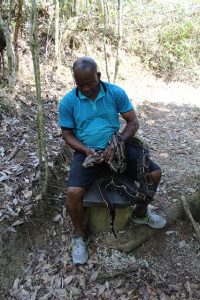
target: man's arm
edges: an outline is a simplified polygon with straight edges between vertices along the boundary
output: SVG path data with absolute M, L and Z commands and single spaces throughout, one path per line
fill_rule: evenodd
M 131 110 L 129 111 L 121 114 L 127 123 L 127 124 L 122 133 L 121 134 L 122 140 L 123 138 L 124 143 L 128 142 L 129 138 L 130 138 L 135 135 L 139 127 L 139 124 L 137 116 L 135 110 Z M 111 162 L 114 158 L 114 151 L 110 144 L 108 145 L 104 151 L 103 156 L 105 161 Z
M 76 150 L 84 153 L 88 156 L 89 155 L 91 155 L 95 153 L 95 150 L 88 148 L 81 142 L 76 138 L 73 132 L 73 129 L 62 128 L 62 136 L 67 145 L 74 150 Z
M 127 123 L 127 124 L 122 133 L 121 132 L 121 136 L 123 140 L 125 143 L 128 142 L 129 138 L 130 138 L 135 135 L 139 127 L 139 123 L 135 110 L 132 110 L 125 113 L 121 114 L 123 118 L 124 118 Z

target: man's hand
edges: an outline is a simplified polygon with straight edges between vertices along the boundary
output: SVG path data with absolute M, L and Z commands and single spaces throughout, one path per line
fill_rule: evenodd
M 87 156 L 87 158 L 90 158 L 90 156 L 93 160 L 95 157 L 95 164 L 99 164 L 103 162 L 104 160 L 103 155 L 101 153 L 97 152 L 93 149 L 91 148 L 87 148 L 85 152 L 85 153 Z
M 109 163 L 114 159 L 115 153 L 114 155 L 114 150 L 112 146 L 113 145 L 108 145 L 104 151 L 102 155 L 103 159 L 107 162 Z
M 96 155 L 94 154 L 96 153 L 94 149 L 90 148 L 86 148 L 85 152 L 86 156 Z

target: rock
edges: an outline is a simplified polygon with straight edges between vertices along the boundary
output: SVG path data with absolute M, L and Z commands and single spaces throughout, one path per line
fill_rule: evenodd
M 160 298 L 160 300 L 171 300 L 171 297 L 170 297 L 164 293 L 161 293 Z
M 185 247 L 186 245 L 186 244 L 185 240 L 181 240 L 183 241 L 179 242 L 179 248 L 181 249 Z

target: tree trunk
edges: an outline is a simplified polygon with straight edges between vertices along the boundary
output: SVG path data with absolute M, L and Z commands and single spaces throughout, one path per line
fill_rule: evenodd
M 73 1 L 72 10 L 72 17 L 76 16 L 77 14 L 77 0 L 75 0 Z
M 106 68 L 106 72 L 108 80 L 109 83 L 110 81 L 110 77 L 108 67 L 107 53 L 106 48 L 106 31 L 107 27 L 106 20 L 106 5 L 105 0 L 103 0 L 103 9 L 104 7 L 103 12 L 104 10 L 103 19 L 104 26 L 103 33 L 103 39 L 104 51 L 104 55 Z
M 103 15 L 103 1 L 101 0 L 96 0 L 96 2 L 99 12 L 100 15 Z
M 0 26 L 3 30 L 6 41 L 7 60 L 8 62 L 8 80 L 10 89 L 13 90 L 15 86 L 15 59 L 12 42 L 11 33 L 8 25 L 2 18 L 1 13 L 0 15 Z
M 59 65 L 59 0 L 55 0 L 55 65 L 57 69 Z
M 23 0 L 18 0 L 18 10 L 16 18 L 16 23 L 15 27 L 13 43 L 14 45 L 15 57 L 16 61 L 15 68 L 16 73 L 18 73 L 19 67 L 19 63 L 18 46 L 18 37 L 19 31 L 21 20 L 22 14 Z
M 122 35 L 122 5 L 121 0 L 118 0 L 118 10 L 117 8 L 118 14 L 118 40 L 116 52 L 116 59 L 115 66 L 114 79 L 114 83 L 115 83 L 117 76 L 120 62 L 119 53 L 121 47 Z
M 46 147 L 45 137 L 44 130 L 44 117 L 43 102 L 41 98 L 41 94 L 40 73 L 39 56 L 38 33 L 38 22 L 37 9 L 35 0 L 32 0 L 31 22 L 30 27 L 30 40 L 31 50 L 33 62 L 35 78 L 36 91 L 37 99 L 37 119 L 38 138 L 39 158 L 40 168 L 42 176 L 42 180 L 44 176 L 44 182 L 42 192 L 42 194 L 45 194 L 47 190 L 48 186 L 48 157 Z M 44 163 L 43 160 L 43 156 L 44 158 Z
M 76 16 L 79 15 L 82 10 L 83 3 L 85 5 L 86 5 L 85 1 L 78 0 L 74 0 L 73 2 L 72 9 L 72 16 Z
M 112 236 L 106 237 L 104 240 L 105 244 L 110 247 L 121 251 L 128 252 L 135 250 L 137 248 L 152 237 L 160 233 L 162 234 L 163 231 L 158 229 L 153 229 L 147 226 L 143 225 L 136 225 L 126 231 L 126 232 L 117 234 L 117 239 Z M 166 211 L 167 226 L 176 222 L 177 220 L 185 218 L 185 212 L 181 203 L 182 202 L 176 202 L 169 207 Z M 191 197 L 188 201 L 189 207 L 191 212 L 193 216 L 196 220 L 200 220 L 200 191 L 199 191 Z

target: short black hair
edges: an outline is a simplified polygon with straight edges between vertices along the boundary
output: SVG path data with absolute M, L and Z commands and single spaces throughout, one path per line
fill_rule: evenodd
M 97 72 L 98 67 L 97 64 L 93 58 L 88 56 L 86 56 L 84 57 L 78 58 L 73 64 L 73 72 L 75 72 L 77 70 L 84 70 L 89 69 L 95 71 L 93 72 Z

